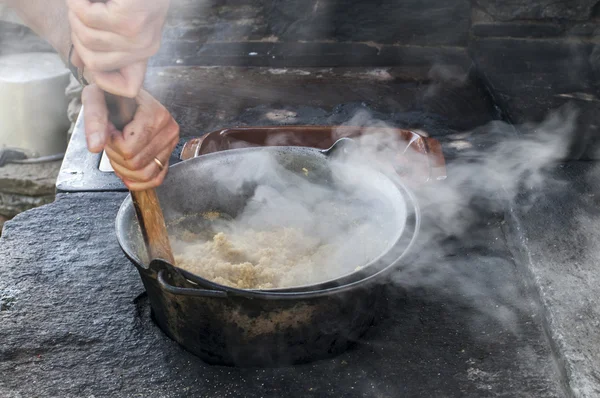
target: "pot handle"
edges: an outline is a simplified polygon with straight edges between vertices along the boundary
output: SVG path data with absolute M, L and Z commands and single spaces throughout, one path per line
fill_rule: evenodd
M 157 274 L 157 279 L 160 286 L 163 290 L 175 295 L 211 297 L 218 297 L 223 298 L 227 297 L 227 292 L 216 290 L 210 290 L 198 288 L 186 288 L 174 286 L 167 281 L 167 279 L 172 279 L 177 284 L 183 285 L 188 284 L 188 282 L 184 275 L 175 267 L 168 262 L 160 259 L 155 259 L 149 264 L 149 269 Z
M 176 287 L 168 283 L 165 277 L 165 270 L 163 269 L 158 272 L 157 280 L 161 288 L 166 291 L 170 293 L 175 295 L 190 296 L 205 297 L 220 298 L 227 298 L 227 292 L 223 291 L 187 288 Z
M 334 142 L 334 144 L 329 148 L 321 151 L 324 155 L 328 157 L 337 156 L 341 156 L 346 155 L 357 149 L 358 145 L 355 140 L 347 137 L 343 137 Z

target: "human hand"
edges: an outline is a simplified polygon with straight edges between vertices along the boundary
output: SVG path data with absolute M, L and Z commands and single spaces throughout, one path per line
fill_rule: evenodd
M 158 51 L 160 47 L 162 32 L 169 6 L 170 0 L 109 0 L 105 2 L 90 2 L 90 0 L 67 0 L 71 30 L 71 37 L 74 48 L 71 62 L 79 68 L 85 67 L 86 72 L 92 76 L 94 82 L 104 90 L 113 94 L 131 98 L 135 97 L 141 89 L 145 74 L 148 59 Z
M 121 131 L 116 130 L 113 124 L 108 121 L 108 113 L 104 93 L 99 86 L 94 84 L 84 87 L 82 98 L 87 145 L 89 150 L 95 154 L 105 150 L 116 175 L 121 178 L 129 190 L 139 191 L 159 186 L 166 176 L 170 155 L 179 141 L 179 127 L 165 107 L 145 91 L 141 90 L 136 99 L 138 106 L 134 119 Z

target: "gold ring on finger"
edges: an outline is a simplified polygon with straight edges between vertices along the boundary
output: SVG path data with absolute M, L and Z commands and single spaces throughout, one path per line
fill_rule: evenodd
M 155 157 L 154 160 L 154 161 L 158 166 L 161 171 L 164 169 L 164 165 L 163 164 L 159 159 Z

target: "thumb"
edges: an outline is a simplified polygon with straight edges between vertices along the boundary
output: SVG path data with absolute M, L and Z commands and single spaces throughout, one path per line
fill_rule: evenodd
M 97 85 L 93 84 L 85 87 L 82 93 L 82 100 L 85 130 L 88 150 L 93 153 L 98 153 L 102 151 L 107 141 L 109 131 L 108 112 L 103 91 Z

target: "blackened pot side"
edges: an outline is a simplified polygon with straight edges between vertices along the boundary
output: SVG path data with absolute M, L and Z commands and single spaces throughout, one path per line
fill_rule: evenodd
M 277 366 L 301 363 L 328 357 L 342 352 L 367 331 L 383 310 L 384 290 L 382 286 L 390 272 L 406 262 L 419 227 L 420 217 L 415 198 L 397 178 L 389 177 L 390 184 L 378 194 L 392 204 L 390 218 L 403 217 L 402 223 L 395 221 L 399 229 L 390 241 L 395 243 L 377 259 L 360 271 L 314 285 L 283 289 L 261 290 L 242 290 L 217 284 L 174 267 L 160 260 L 149 263 L 143 257 L 143 243 L 140 236 L 130 198 L 125 200 L 117 217 L 117 236 L 122 249 L 138 270 L 148 294 L 154 319 L 163 331 L 188 350 L 210 363 L 241 366 Z M 202 156 L 173 166 L 165 183 L 157 190 L 167 221 L 180 218 L 193 211 L 206 211 L 215 209 L 234 216 L 244 205 L 247 195 L 234 196 L 219 191 L 215 181 L 210 181 L 210 170 L 232 162 L 256 151 L 270 150 L 300 171 L 308 163 L 312 170 L 327 170 L 329 159 L 321 150 L 305 148 L 271 147 L 233 150 Z M 397 205 L 400 210 L 395 215 L 393 207 Z

